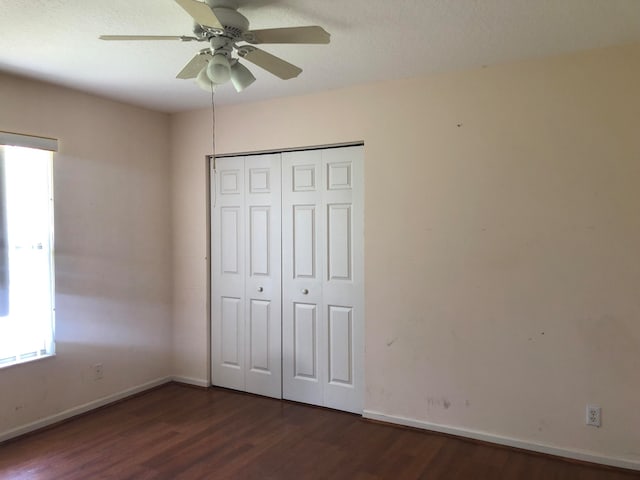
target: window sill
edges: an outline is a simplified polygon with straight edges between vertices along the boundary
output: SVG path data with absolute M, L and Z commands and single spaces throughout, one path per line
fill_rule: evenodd
M 53 358 L 57 355 L 53 352 L 52 354 L 42 355 L 37 357 L 25 359 L 4 364 L 0 364 L 0 371 L 14 367 L 28 364 L 42 361 Z

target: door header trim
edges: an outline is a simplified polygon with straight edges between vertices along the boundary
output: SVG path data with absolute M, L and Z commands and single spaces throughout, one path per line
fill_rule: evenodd
M 316 150 L 323 150 L 337 148 L 361 146 L 365 145 L 364 141 L 356 141 L 354 142 L 339 143 L 333 144 L 321 145 L 306 147 L 296 147 L 285 149 L 262 150 L 258 151 L 242 152 L 215 155 L 216 159 L 217 158 L 228 158 L 248 156 L 270 154 L 275 154 L 287 152 L 307 151 Z M 214 155 L 209 154 L 207 158 L 213 157 Z

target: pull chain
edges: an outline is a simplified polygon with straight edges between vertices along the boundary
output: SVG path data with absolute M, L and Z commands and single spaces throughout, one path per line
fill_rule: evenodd
M 211 158 L 213 169 L 212 187 L 212 208 L 215 208 L 217 200 L 216 177 L 217 172 L 216 167 L 215 144 L 215 115 L 214 96 L 215 88 L 212 82 L 211 87 L 211 101 L 212 123 L 212 151 Z

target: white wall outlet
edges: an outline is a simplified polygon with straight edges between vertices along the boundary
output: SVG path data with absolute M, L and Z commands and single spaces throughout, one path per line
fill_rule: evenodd
M 600 427 L 601 425 L 601 407 L 596 405 L 587 405 L 586 412 L 586 424 L 591 426 Z
M 103 364 L 99 363 L 93 365 L 94 380 L 101 380 L 103 377 Z

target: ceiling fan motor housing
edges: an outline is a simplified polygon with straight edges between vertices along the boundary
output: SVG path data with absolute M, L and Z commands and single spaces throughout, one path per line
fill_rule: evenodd
M 249 20 L 236 10 L 229 8 L 221 8 L 214 8 L 213 10 L 216 16 L 225 29 L 224 35 L 236 40 L 241 39 L 243 35 L 249 28 Z

